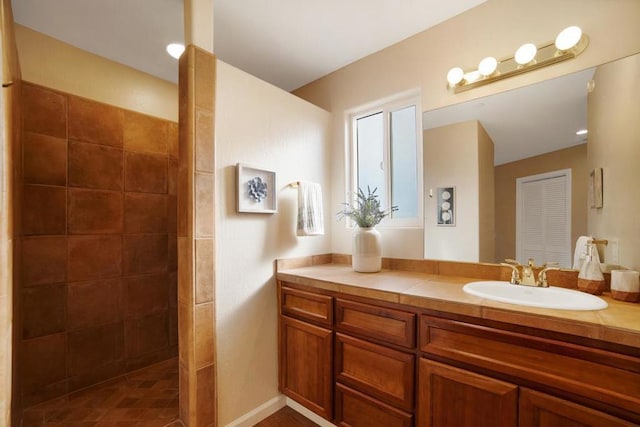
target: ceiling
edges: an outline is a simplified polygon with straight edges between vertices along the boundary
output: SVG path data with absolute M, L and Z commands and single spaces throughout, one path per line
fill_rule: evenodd
M 428 129 L 470 120 L 479 120 L 494 142 L 494 164 L 498 165 L 585 143 L 587 139 L 586 135 L 578 136 L 574 132 L 587 128 L 587 83 L 592 79 L 596 69 L 592 68 L 525 87 L 430 111 L 423 113 L 423 128 Z
M 214 0 L 214 51 L 219 59 L 288 91 L 295 89 L 372 53 L 382 49 L 450 18 L 486 0 L 346 0 Z M 85 50 L 130 66 L 169 81 L 177 82 L 177 64 L 164 50 L 169 42 L 183 42 L 183 1 L 177 0 L 12 0 L 14 19 L 18 23 Z

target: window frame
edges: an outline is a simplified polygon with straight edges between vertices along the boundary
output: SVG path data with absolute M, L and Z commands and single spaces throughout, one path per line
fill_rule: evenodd
M 385 211 L 391 209 L 392 197 L 391 190 L 392 186 L 391 153 L 391 128 L 390 113 L 396 111 L 413 106 L 415 107 L 416 122 L 416 196 L 417 209 L 416 216 L 411 218 L 392 218 L 387 216 L 376 228 L 411 228 L 420 229 L 424 227 L 423 220 L 424 198 L 422 197 L 423 191 L 423 140 L 421 94 L 420 90 L 414 89 L 375 101 L 346 111 L 345 118 L 345 178 L 345 200 L 351 202 L 355 201 L 356 196 L 358 176 L 357 133 L 357 120 L 382 112 L 383 116 L 383 167 L 385 174 L 384 180 L 385 184 L 384 193 L 386 198 L 384 207 Z M 352 221 L 346 221 L 348 228 L 354 228 Z

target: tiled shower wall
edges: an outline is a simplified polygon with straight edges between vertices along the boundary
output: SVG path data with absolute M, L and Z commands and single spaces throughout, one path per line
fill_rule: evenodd
M 26 83 L 22 90 L 24 171 L 23 176 L 23 215 L 22 283 L 18 290 L 22 303 L 22 339 L 20 365 L 24 407 L 74 391 L 133 370 L 177 355 L 177 307 L 176 193 L 178 142 L 178 124 Z

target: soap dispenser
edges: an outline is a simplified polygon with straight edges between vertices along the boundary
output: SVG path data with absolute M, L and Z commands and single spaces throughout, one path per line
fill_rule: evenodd
M 587 254 L 579 272 L 577 284 L 579 290 L 596 295 L 600 295 L 605 289 L 605 281 L 600 266 L 599 262 L 593 260 L 593 251 L 596 249 L 592 242 L 587 243 Z

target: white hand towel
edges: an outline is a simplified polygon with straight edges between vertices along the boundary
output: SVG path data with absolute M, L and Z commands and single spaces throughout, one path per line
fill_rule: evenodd
M 579 270 L 587 254 L 587 244 L 594 238 L 590 236 L 581 236 L 577 239 L 575 248 L 574 255 L 573 269 Z M 593 256 L 593 260 L 599 263 L 600 260 L 597 248 L 594 247 Z
M 322 192 L 320 184 L 305 181 L 299 182 L 298 189 L 298 209 L 297 232 L 297 236 L 303 236 L 324 235 L 323 205 L 322 204 Z

